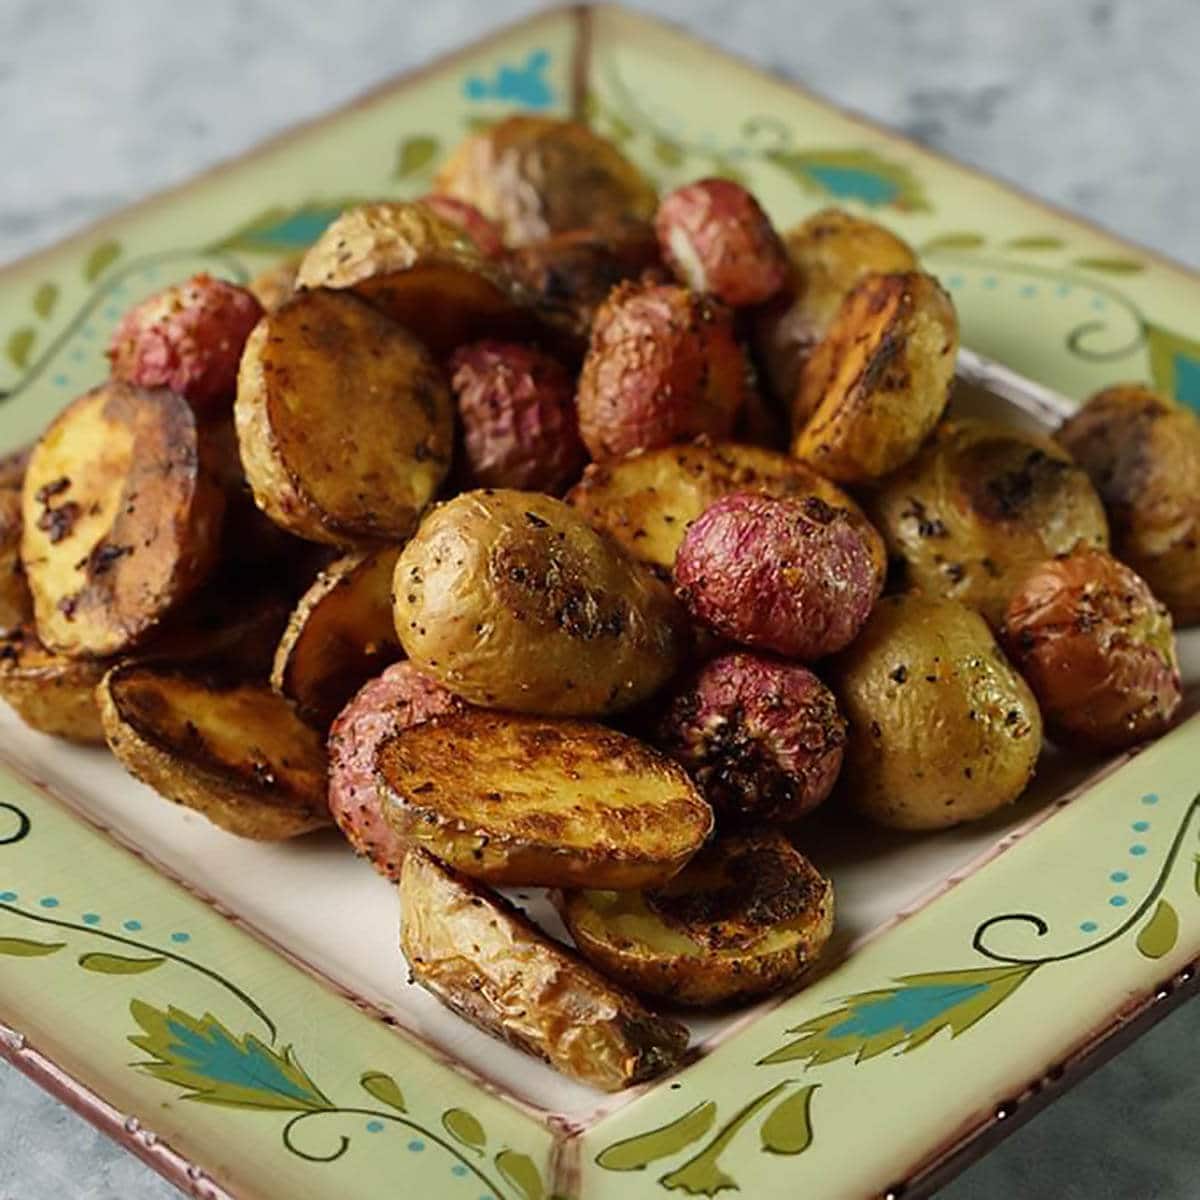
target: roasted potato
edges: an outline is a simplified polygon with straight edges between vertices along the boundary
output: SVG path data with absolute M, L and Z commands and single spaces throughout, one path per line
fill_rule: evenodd
M 23 484 L 21 557 L 33 598 L 38 637 L 49 650 L 71 657 L 116 655 L 141 643 L 201 584 L 216 560 L 226 497 L 208 466 L 205 439 L 186 400 L 166 390 L 150 391 L 111 381 L 78 398 L 51 423 L 32 454 Z
M 472 204 L 455 197 L 438 193 L 430 193 L 417 200 L 420 204 L 434 213 L 437 217 L 456 228 L 469 237 L 486 259 L 497 259 L 503 257 L 505 250 L 500 230 Z
M 1141 575 L 1170 610 L 1177 626 L 1200 623 L 1200 422 L 1195 413 L 1140 385 L 1122 385 L 1099 392 L 1058 430 L 1057 439 L 1089 475 L 1108 511 L 1114 553 Z
M 25 724 L 41 732 L 80 743 L 104 745 L 105 739 L 95 698 L 96 686 L 111 664 L 107 660 L 66 658 L 46 650 L 38 641 L 32 628 L 26 626 L 0 636 L 0 697 L 14 709 Z
M 833 886 L 781 834 L 769 832 L 722 837 L 702 851 L 661 890 L 630 892 L 592 889 L 563 893 L 558 908 L 580 954 L 608 976 L 635 991 L 693 1007 L 747 1000 L 776 990 L 795 980 L 820 953 L 834 928 Z
M 405 661 L 389 666 L 379 677 L 366 683 L 344 708 L 331 727 L 328 743 L 330 765 L 328 789 L 329 808 L 335 822 L 359 855 L 366 857 L 379 872 L 394 880 L 398 878 L 407 843 L 385 820 L 382 811 L 383 798 L 376 784 L 375 755 L 384 741 L 404 730 L 438 715 L 463 710 L 465 703 Z
M 531 346 L 484 340 L 458 348 L 451 360 L 451 381 L 462 429 L 466 476 L 474 486 L 526 489 L 558 494 L 579 476 L 587 455 L 579 436 L 572 377 L 555 358 Z
M 299 289 L 349 290 L 418 337 L 438 357 L 448 353 L 457 345 L 483 337 L 530 332 L 532 316 L 517 304 L 506 277 L 483 254 L 473 239 L 422 204 L 397 202 L 365 205 L 347 210 L 331 224 L 301 260 L 296 282 Z
M 294 295 L 296 284 L 296 277 L 303 254 L 293 254 L 261 272 L 250 281 L 247 288 L 258 302 L 263 312 L 273 312 Z
M 417 851 L 406 858 L 400 884 L 402 916 L 401 946 L 415 981 L 467 1020 L 580 1082 L 613 1092 L 664 1073 L 679 1062 L 688 1043 L 688 1031 L 676 1021 L 658 1017 L 534 926 L 521 912 L 502 898 Z
M 839 651 L 855 637 L 883 588 L 868 538 L 846 509 L 830 505 L 816 495 L 776 497 L 756 492 L 734 492 L 715 501 L 688 527 L 677 553 L 674 568 L 676 593 L 691 613 L 726 639 L 808 661 Z
M 19 449 L 0 455 L 0 489 L 13 489 L 20 490 L 34 446 L 30 444 Z
M 650 219 L 658 201 L 654 189 L 612 143 L 577 122 L 544 116 L 516 115 L 501 121 L 464 140 L 436 174 L 436 191 L 467 201 L 498 226 L 508 246 L 521 246 L 555 233 L 587 227 L 600 227 L 629 218 Z
M 392 579 L 399 550 L 392 546 L 373 551 L 355 553 L 339 559 L 322 570 L 296 606 L 276 651 L 271 674 L 272 688 L 293 702 L 299 715 L 324 730 L 358 688 L 402 654 L 392 618 Z
M 500 490 L 466 492 L 431 512 L 399 556 L 393 587 L 396 631 L 409 659 L 467 701 L 488 707 L 563 716 L 603 715 L 633 706 L 657 691 L 677 670 L 686 643 L 686 618 L 665 584 L 591 527 L 566 503 L 539 494 Z
M 1029 572 L 1011 599 L 1004 624 L 1004 645 L 1035 693 L 1052 738 L 1088 750 L 1119 751 L 1158 735 L 1168 729 L 1182 701 L 1181 680 L 1170 614 L 1134 571 L 1101 550 L 1088 548 L 1047 560 Z
M 303 292 L 261 321 L 247 343 L 240 371 L 235 416 L 242 462 L 258 506 L 280 526 L 303 538 L 344 547 L 402 541 L 411 531 L 450 468 L 453 432 L 452 402 L 446 382 L 423 346 L 405 330 L 347 293 Z
M 983 817 L 1019 797 L 1033 775 L 1042 743 L 1042 721 L 1033 693 L 1004 656 L 983 619 L 976 612 L 955 601 L 908 593 L 882 598 L 856 642 L 829 665 L 829 676 L 850 726 L 840 790 L 851 804 L 880 824 L 902 829 L 932 830 Z
M 662 199 L 655 217 L 655 229 L 663 256 L 678 278 L 694 291 L 712 296 L 733 308 L 753 306 L 770 299 L 784 285 L 789 266 L 785 250 L 769 219 L 753 195 L 741 185 L 726 179 L 708 178 L 685 184 Z
M 406 843 L 420 846 L 461 872 L 499 885 L 594 886 L 618 889 L 661 886 L 699 850 L 713 829 L 713 813 L 680 766 L 630 737 L 596 724 L 468 709 L 420 723 L 383 742 L 376 755 L 376 784 L 384 797 L 383 816 Z
M 791 271 L 782 293 L 755 316 L 752 328 L 752 342 L 765 382 L 772 396 L 782 405 L 791 405 L 797 393 L 805 362 L 825 334 L 846 295 L 868 274 L 916 271 L 918 264 L 915 254 L 906 243 L 875 222 L 835 209 L 826 209 L 816 213 L 786 233 L 783 239 Z
M 326 758 L 321 735 L 301 720 L 286 701 L 263 684 L 211 676 L 199 670 L 160 662 L 143 664 L 132 662 L 113 667 L 98 685 L 97 694 L 105 736 L 112 751 L 129 772 L 170 801 L 197 810 L 215 824 L 240 836 L 262 840 L 284 840 L 330 824 L 326 793 Z
M 952 301 L 933 277 L 917 272 L 867 276 L 846 296 L 825 337 L 807 361 L 792 407 L 793 453 L 838 482 L 864 483 L 881 477 L 908 462 L 937 423 L 947 404 L 958 348 L 958 325 Z
M 678 286 L 625 283 L 615 288 L 597 314 L 579 382 L 577 397 L 580 433 L 594 459 L 604 460 L 691 439 L 703 434 L 716 438 L 729 437 L 752 389 L 748 363 L 735 337 L 729 309 Z
M 187 398 L 202 414 L 230 407 L 236 388 L 238 365 L 245 341 L 264 310 L 251 291 L 200 273 L 183 284 L 167 287 L 128 311 L 118 325 L 107 351 L 114 379 L 139 388 L 166 388 Z
M 914 460 L 883 482 L 870 508 L 893 556 L 902 564 L 906 584 L 931 594 L 957 599 L 980 611 L 993 628 L 998 630 L 1011 595 L 1024 575 L 1038 562 L 1081 545 L 1106 549 L 1109 537 L 1103 506 L 1087 476 L 1051 439 L 986 421 L 963 420 L 944 422 Z
M 635 558 L 670 571 L 687 527 L 714 501 L 732 492 L 755 491 L 777 497 L 814 495 L 833 507 L 846 510 L 869 544 L 880 583 L 888 570 L 885 543 L 854 501 L 837 486 L 790 456 L 753 446 L 727 442 L 699 443 L 662 448 L 604 464 L 592 464 L 566 498 L 594 527 L 612 536 Z
M 11 631 L 30 621 L 33 614 L 33 602 L 20 557 L 22 534 L 22 504 L 20 485 L 13 487 L 0 487 L 0 634 Z
M 817 677 L 801 665 L 757 654 L 734 652 L 714 657 L 672 689 L 654 723 L 652 742 L 687 770 L 714 809 L 719 822 L 735 825 L 747 821 L 792 822 L 820 804 L 831 792 L 841 767 L 846 732 L 834 695 Z

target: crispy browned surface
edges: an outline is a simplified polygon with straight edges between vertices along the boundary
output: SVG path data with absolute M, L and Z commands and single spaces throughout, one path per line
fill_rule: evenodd
M 28 445 L 19 449 L 0 455 L 0 488 L 14 488 L 20 490 L 30 457 L 33 450 L 33 445 Z
M 27 725 L 41 732 L 87 744 L 104 744 L 104 735 L 95 698 L 95 687 L 111 664 L 104 660 L 67 658 L 50 652 L 40 645 L 32 628 L 22 628 L 0 637 L 0 697 L 10 705 Z
M 400 834 L 466 874 L 500 884 L 634 888 L 665 883 L 700 847 L 712 830 L 713 814 L 681 767 L 632 738 L 596 724 L 469 710 L 433 718 L 386 741 L 376 755 L 377 785 L 385 791 L 384 816 Z
M 686 643 L 686 617 L 666 585 L 589 525 L 568 504 L 540 494 L 502 490 L 466 492 L 432 511 L 399 556 L 393 588 L 397 633 L 409 659 L 466 700 L 486 707 L 558 715 L 599 715 L 630 707 L 654 693 L 677 669 Z
M 31 620 L 33 612 L 32 599 L 20 557 L 22 530 L 22 507 L 20 487 L 0 487 L 0 633 L 10 631 Z
M 247 286 L 266 312 L 271 312 L 278 308 L 294 294 L 298 270 L 303 254 L 292 254 L 259 273 Z
M 687 1046 L 688 1034 L 681 1024 L 655 1015 L 539 930 L 502 898 L 448 869 L 418 850 L 407 855 L 401 877 L 402 947 L 415 980 L 472 1023 L 579 1081 L 610 1092 L 659 1075 L 676 1065 Z
M 883 482 L 870 507 L 893 555 L 903 562 L 908 584 L 932 594 L 960 600 L 979 611 L 994 629 L 999 628 L 1010 597 L 1027 572 L 1043 559 L 1072 550 L 1077 544 L 1106 549 L 1109 535 L 1103 507 L 1085 472 L 1051 439 L 984 420 L 945 421 L 913 461 Z
M 215 561 L 226 497 L 207 467 L 205 451 L 191 408 L 180 396 L 109 382 L 77 399 L 50 425 L 33 452 L 23 485 L 21 555 L 33 596 L 38 636 L 48 648 L 70 656 L 111 656 L 139 644 L 202 582 Z
M 508 245 L 518 247 L 558 232 L 600 226 L 631 217 L 649 220 L 658 201 L 653 187 L 613 144 L 579 123 L 553 117 L 521 115 L 508 118 L 464 140 L 441 168 L 434 183 L 437 191 L 466 200 L 499 226 Z
M 162 663 L 146 664 L 129 663 L 110 670 L 96 691 L 106 738 L 115 755 L 130 772 L 171 801 L 196 809 L 217 825 L 243 837 L 279 841 L 330 824 L 326 795 L 326 757 L 321 735 L 299 719 L 287 702 L 261 683 L 229 681 Z
M 613 536 L 635 558 L 670 570 L 686 528 L 714 501 L 735 491 L 759 491 L 772 496 L 815 495 L 832 506 L 847 509 L 868 540 L 882 580 L 888 565 L 883 540 L 856 504 L 845 492 L 807 465 L 784 454 L 749 445 L 719 442 L 660 448 L 611 463 L 591 465 L 566 498 L 595 527 Z
M 257 503 L 275 522 L 299 536 L 320 542 L 350 546 L 400 540 L 409 534 L 448 471 L 452 449 L 452 406 L 446 381 L 426 350 L 409 333 L 353 296 L 325 291 L 303 292 L 260 322 L 248 341 L 242 361 L 235 412 L 242 461 Z
M 276 651 L 271 678 L 273 688 L 294 702 L 299 713 L 319 728 L 325 728 L 357 689 L 402 654 L 392 619 L 391 583 L 399 548 L 387 547 L 375 551 L 344 556 L 324 569 L 298 602 Z
M 829 477 L 842 482 L 868 482 L 894 471 L 912 457 L 945 410 L 959 342 L 957 318 L 950 298 L 933 277 L 916 271 L 902 274 L 868 275 L 846 296 L 824 338 L 808 360 L 793 405 L 793 453 Z
M 486 336 L 498 336 L 530 330 L 531 316 L 517 304 L 506 277 L 480 251 L 470 237 L 422 204 L 397 202 L 365 205 L 348 210 L 330 225 L 302 259 L 295 282 L 300 289 L 348 289 L 417 336 L 436 355 L 443 355 L 462 343 Z
M 831 663 L 829 676 L 850 726 L 840 788 L 845 799 L 881 824 L 907 829 L 936 829 L 983 817 L 1018 797 L 1033 775 L 1042 741 L 1042 719 L 1030 689 L 1004 656 L 981 616 L 958 602 L 910 593 L 882 598 L 856 643 Z
M 818 955 L 832 932 L 834 918 L 833 887 L 780 833 L 725 836 L 704 849 L 660 891 L 621 893 L 591 889 L 564 893 L 559 901 L 559 909 L 580 953 L 609 977 L 636 991 L 686 1005 L 705 1006 L 764 995 L 793 981 Z
M 1200 623 L 1200 422 L 1195 413 L 1140 385 L 1122 385 L 1101 391 L 1062 426 L 1056 437 L 1090 476 L 1108 511 L 1114 553 L 1136 570 L 1171 611 L 1177 626 Z

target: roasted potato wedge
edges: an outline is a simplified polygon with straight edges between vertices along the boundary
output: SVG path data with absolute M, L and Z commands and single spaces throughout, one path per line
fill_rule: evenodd
M 466 234 L 422 204 L 397 202 L 365 205 L 345 211 L 325 231 L 300 262 L 295 285 L 301 289 L 348 289 L 417 336 L 435 355 L 442 356 L 460 344 L 487 336 L 506 336 L 531 331 L 532 314 L 518 304 L 506 278 Z
M 713 813 L 680 766 L 630 737 L 593 723 L 552 720 L 473 709 L 432 719 L 385 741 L 376 754 L 376 782 L 384 797 L 384 818 L 403 837 L 468 875 L 498 884 L 560 886 L 591 885 L 616 889 L 658 886 L 676 873 L 703 844 L 713 828 Z
M 217 825 L 240 836 L 262 840 L 284 840 L 330 824 L 326 793 L 326 755 L 321 735 L 298 718 L 287 701 L 261 683 L 229 680 L 165 663 L 129 663 L 112 668 L 96 690 L 106 741 L 126 769 L 170 801 L 195 809 Z
M 47 648 L 70 657 L 116 655 L 141 643 L 201 584 L 216 560 L 226 496 L 208 467 L 203 435 L 187 402 L 178 395 L 109 382 L 78 398 L 53 421 L 32 454 L 23 484 L 21 556 L 33 598 L 38 637 Z
M 487 707 L 560 716 L 601 715 L 631 707 L 654 693 L 677 670 L 686 646 L 687 618 L 665 584 L 587 524 L 576 511 L 561 501 L 535 493 L 491 489 L 465 493 L 431 512 L 399 556 L 393 587 L 396 629 L 407 655 L 415 664 L 468 701 Z
M 688 1031 L 679 1023 L 655 1015 L 534 926 L 510 903 L 417 850 L 406 857 L 399 886 L 402 912 L 401 946 L 416 981 L 467 1020 L 582 1083 L 613 1092 L 662 1074 L 678 1063 L 688 1045 Z
M 886 475 L 910 459 L 939 420 L 947 404 L 958 348 L 958 323 L 952 301 L 934 278 L 917 271 L 899 274 L 867 276 L 847 295 L 825 337 L 806 363 L 793 405 L 793 454 L 839 482 L 864 483 Z
M 520 115 L 505 119 L 463 141 L 438 172 L 435 185 L 437 191 L 469 202 L 499 227 L 508 246 L 518 247 L 562 231 L 601 227 L 630 218 L 649 220 L 658 201 L 654 190 L 636 167 L 611 143 L 580 123 L 551 117 Z
M 606 975 L 637 992 L 693 1007 L 746 1000 L 776 990 L 795 980 L 819 954 L 832 932 L 834 919 L 833 887 L 783 835 L 771 832 L 720 838 L 701 852 L 661 890 L 628 892 L 590 889 L 561 894 L 558 908 L 580 954 Z
M 72 659 L 47 651 L 38 641 L 32 628 L 25 626 L 0 637 L 0 697 L 14 709 L 26 725 L 41 732 L 80 743 L 104 745 L 105 738 L 95 697 L 96 686 L 111 665 L 110 661 L 93 659 Z
M 400 541 L 409 534 L 448 472 L 452 453 L 453 411 L 447 383 L 423 346 L 409 333 L 351 295 L 318 290 L 300 294 L 260 322 L 247 343 L 240 370 L 235 415 L 242 462 L 258 506 L 279 525 L 302 538 L 342 546 Z
M 387 547 L 374 551 L 347 555 L 324 569 L 298 602 L 277 649 L 271 675 L 271 687 L 294 703 L 300 715 L 324 730 L 358 688 L 402 654 L 393 623 L 391 585 L 399 548 Z
M 957 599 L 980 611 L 994 629 L 999 629 L 1010 597 L 1022 579 L 1038 562 L 1080 546 L 1107 548 L 1108 530 L 1103 507 L 1085 472 L 1051 439 L 985 420 L 945 421 L 911 462 L 884 481 L 871 503 L 871 511 L 893 557 L 902 564 L 906 583 L 927 593 Z
M 33 614 L 33 602 L 20 557 L 22 534 L 22 505 L 21 492 L 19 487 L 0 487 L 0 634 L 13 630 L 30 621 Z

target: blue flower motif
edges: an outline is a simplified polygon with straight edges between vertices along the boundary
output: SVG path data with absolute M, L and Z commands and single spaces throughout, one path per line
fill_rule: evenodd
M 539 49 L 531 52 L 521 67 L 500 65 L 490 79 L 477 75 L 469 76 L 464 82 L 464 92 L 468 99 L 476 101 L 493 100 L 510 101 L 532 109 L 546 109 L 554 102 L 554 92 L 544 75 L 552 57 L 547 50 Z

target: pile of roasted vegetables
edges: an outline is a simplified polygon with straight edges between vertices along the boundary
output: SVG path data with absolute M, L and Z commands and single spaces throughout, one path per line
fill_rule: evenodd
M 687 1029 L 643 1004 L 726 1005 L 790 985 L 819 954 L 834 924 L 831 885 L 803 855 L 806 815 L 830 798 L 890 827 L 930 831 L 987 815 L 1022 794 L 1035 770 L 1044 736 L 1088 752 L 1116 751 L 1164 731 L 1181 701 L 1172 625 L 1200 620 L 1200 427 L 1194 414 L 1136 385 L 1101 392 L 1051 439 L 983 421 L 947 418 L 959 339 L 954 305 L 902 241 L 872 222 L 827 210 L 780 236 L 752 194 L 723 178 L 694 182 L 661 199 L 616 149 L 576 123 L 518 116 L 471 136 L 443 167 L 435 195 L 347 210 L 304 255 L 243 288 L 201 275 L 133 307 L 111 341 L 111 379 L 70 404 L 30 450 L 0 467 L 0 694 L 37 730 L 109 747 L 135 777 L 239 836 L 283 840 L 335 822 L 358 853 L 400 886 L 403 948 L 416 980 L 475 1023 L 599 1088 L 616 1089 L 668 1069 L 686 1049 Z M 556 942 L 494 889 L 499 886 L 551 888 L 575 948 Z

